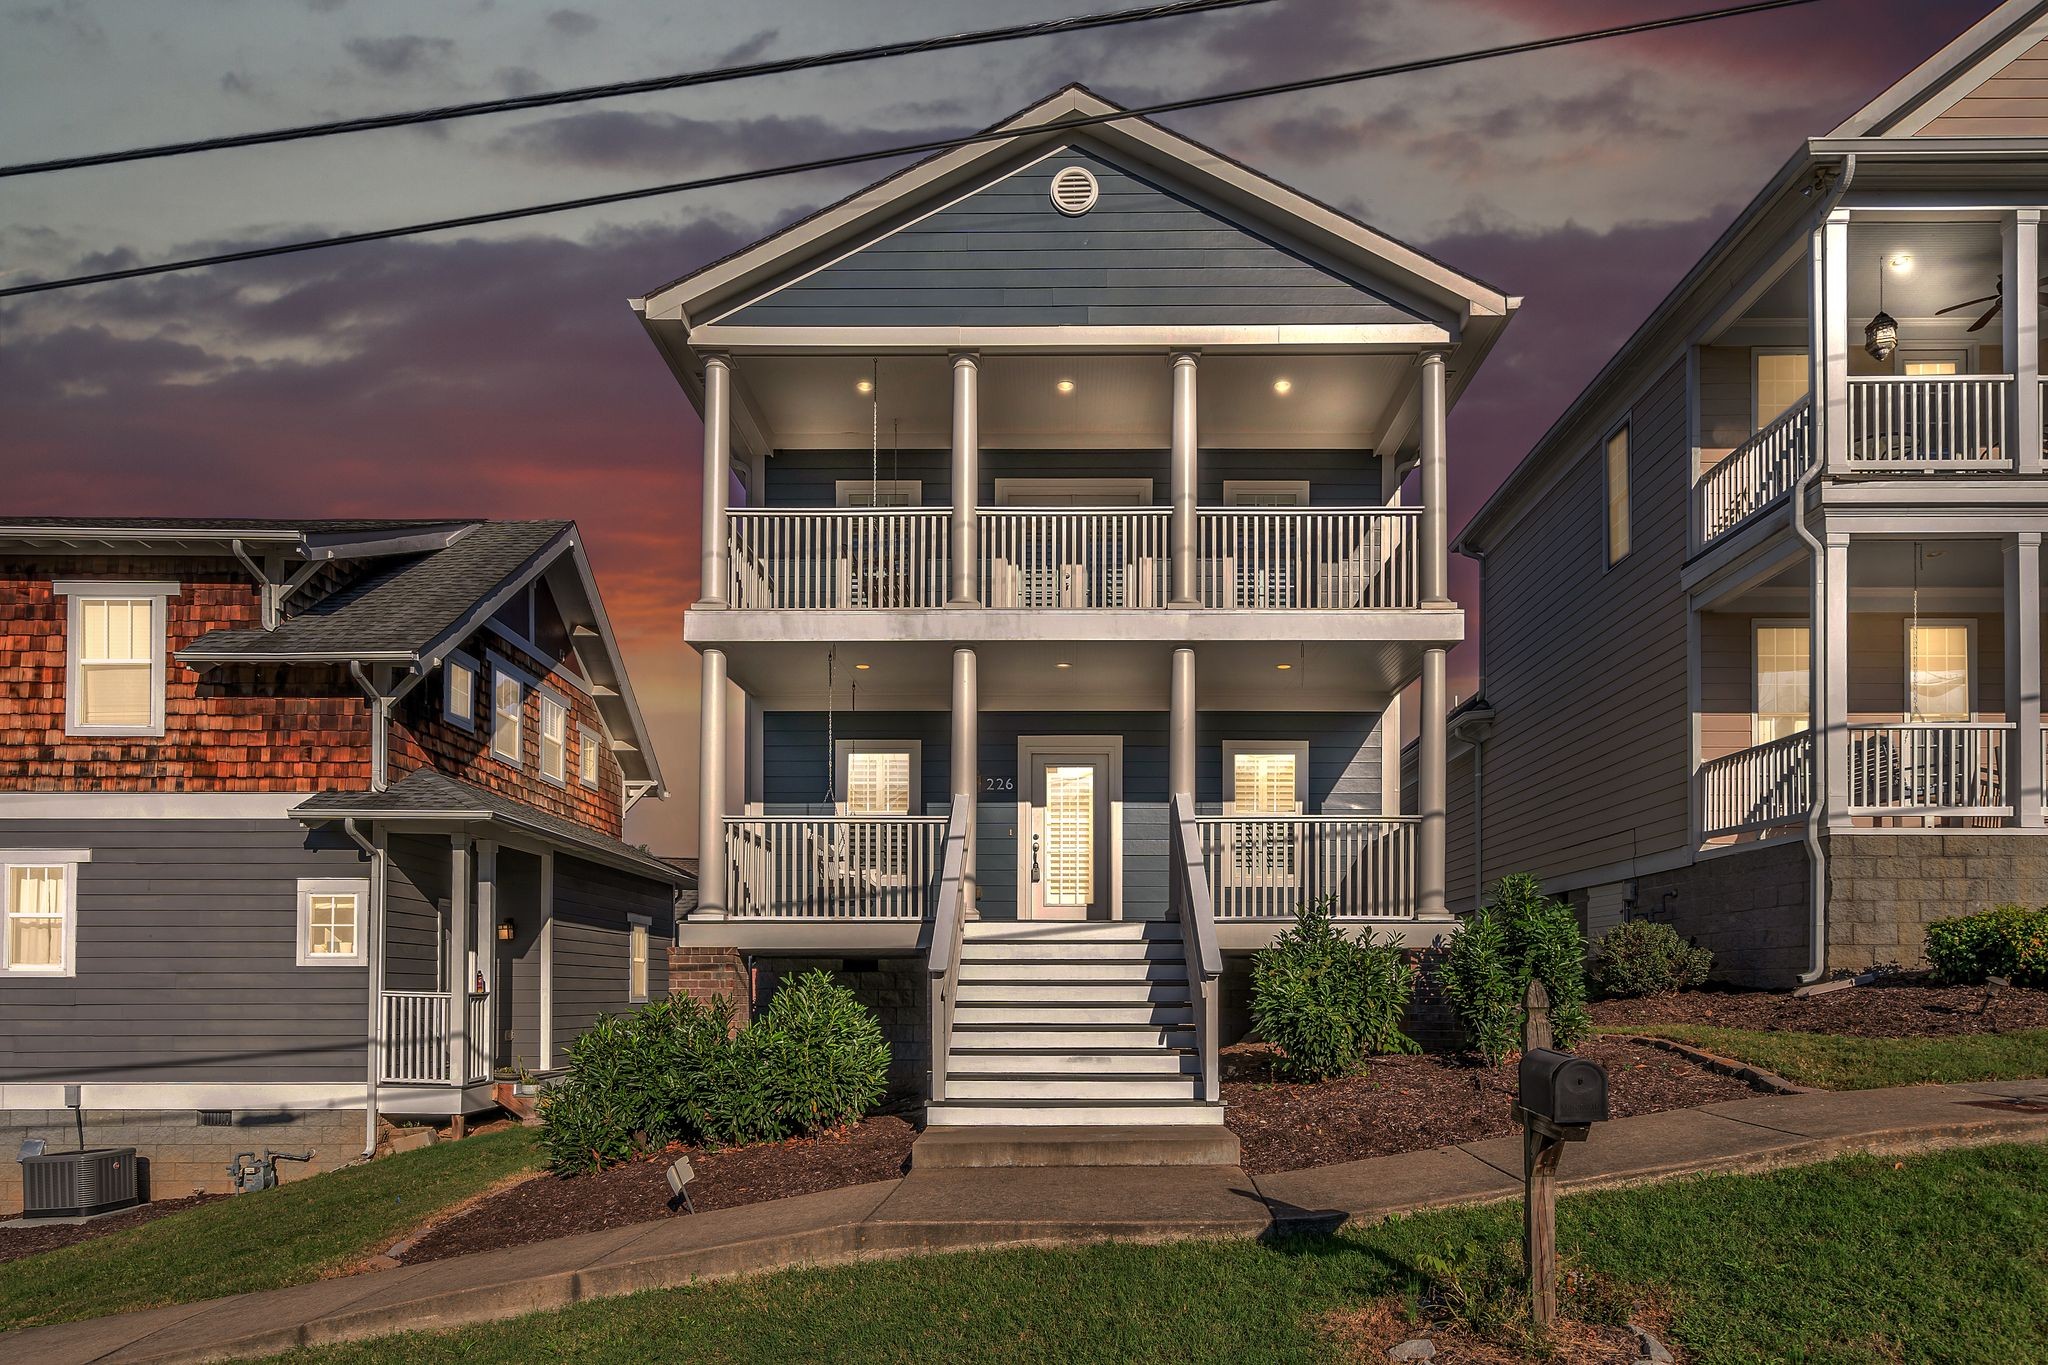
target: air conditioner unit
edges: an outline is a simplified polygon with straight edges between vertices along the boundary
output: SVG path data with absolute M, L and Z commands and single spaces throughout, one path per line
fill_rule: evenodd
M 25 1154 L 21 1157 L 24 1217 L 85 1216 L 138 1205 L 137 1157 L 133 1146 Z

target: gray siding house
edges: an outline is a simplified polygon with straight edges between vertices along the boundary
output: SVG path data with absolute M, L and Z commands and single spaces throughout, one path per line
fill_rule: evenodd
M 936 1124 L 1215 1123 L 1225 974 L 1309 901 L 1327 900 L 1348 925 L 1427 945 L 1450 923 L 1444 893 L 1444 652 L 1463 637 L 1464 614 L 1447 594 L 1445 418 L 1520 302 L 1215 152 L 1069 87 L 998 127 L 1001 137 L 936 156 L 635 302 L 648 333 L 705 424 L 702 590 L 684 625 L 703 667 L 700 888 L 678 938 L 713 974 L 718 950 L 752 962 L 765 982 L 806 961 L 840 967 L 882 1010 Z M 1404 807 L 1389 756 L 1403 690 L 1419 680 L 1425 758 L 1419 799 Z
M 491 1109 L 501 1081 L 558 1067 L 568 1044 L 599 1014 L 663 992 L 679 871 L 620 838 L 624 811 L 662 782 L 573 522 L 198 520 L 46 517 L 0 524 L 0 1113 L 0 1142 L 71 1136 L 75 1092 L 88 1140 L 139 1147 L 158 1195 L 225 1187 L 230 1156 L 248 1148 L 312 1149 L 318 1168 L 357 1158 L 374 1140 L 376 1114 L 444 1119 Z M 18 1167 L 0 1163 L 0 1210 L 18 1193 Z
M 2043 844 L 2041 538 L 2048 521 L 2043 465 L 2040 216 L 2048 201 L 2048 5 L 2005 3 L 1837 128 L 1806 141 L 1536 446 L 1456 540 L 1482 564 L 1481 697 L 1453 722 L 1451 901 L 1467 906 L 1500 874 L 1529 869 L 1576 902 L 1596 935 L 1628 915 L 1665 919 L 1714 950 L 1726 978 L 1767 986 L 1922 959 L 1927 920 L 2048 895 L 2048 844 Z

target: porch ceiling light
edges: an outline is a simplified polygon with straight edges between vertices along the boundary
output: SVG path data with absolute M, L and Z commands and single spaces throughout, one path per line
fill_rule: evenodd
M 1908 252 L 1897 252 L 1889 256 L 1886 261 L 1887 266 L 1895 273 L 1903 275 L 1911 272 L 1914 266 L 1914 257 Z
M 1291 380 L 1285 377 L 1275 379 L 1272 390 L 1278 395 L 1285 396 L 1291 392 L 1293 386 Z
M 1283 671 L 1287 671 L 1292 669 L 1294 665 L 1288 662 L 1280 662 L 1275 664 L 1276 670 Z
M 1057 661 L 1054 665 L 1056 669 L 1064 670 L 1071 669 L 1072 665 L 1069 661 Z
M 857 381 L 855 387 L 857 392 L 863 395 L 873 393 L 874 385 L 872 381 L 864 378 Z
M 1062 395 L 1071 395 L 1075 390 L 1076 386 L 1074 381 L 1070 379 L 1060 379 L 1055 384 L 1056 391 Z

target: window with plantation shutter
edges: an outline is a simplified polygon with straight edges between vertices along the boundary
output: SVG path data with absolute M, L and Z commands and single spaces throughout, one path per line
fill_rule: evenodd
M 1095 901 L 1095 836 L 1094 821 L 1097 769 L 1093 764 L 1054 764 L 1046 767 L 1042 849 L 1043 904 L 1049 908 L 1085 908 Z
M 854 753 L 849 756 L 847 796 L 848 813 L 855 815 L 910 815 L 909 755 L 899 751 L 878 753 Z

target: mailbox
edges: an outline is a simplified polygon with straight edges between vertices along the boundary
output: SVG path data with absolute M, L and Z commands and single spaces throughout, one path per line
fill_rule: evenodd
M 1525 1111 L 1560 1127 L 1580 1127 L 1609 1118 L 1606 1074 L 1598 1064 L 1570 1054 L 1548 1049 L 1530 1049 L 1523 1054 L 1519 1069 L 1519 1106 Z

